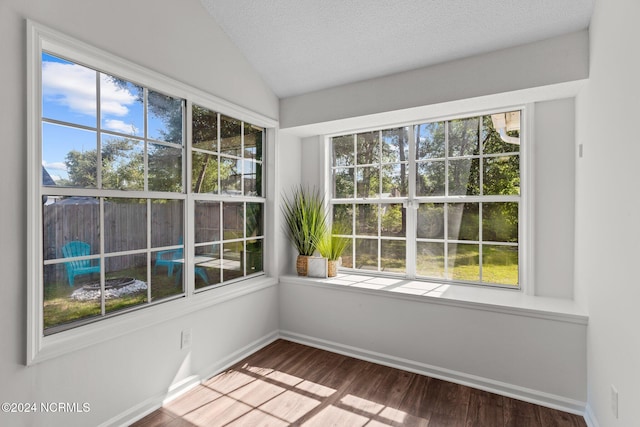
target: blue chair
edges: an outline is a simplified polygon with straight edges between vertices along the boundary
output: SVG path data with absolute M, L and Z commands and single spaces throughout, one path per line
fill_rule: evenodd
M 177 264 L 181 265 L 183 263 L 176 263 L 175 260 L 184 258 L 183 253 L 183 249 L 176 249 L 172 250 L 159 251 L 157 254 L 154 267 L 154 272 L 156 271 L 158 266 L 167 266 L 167 275 L 172 277 L 174 270 L 174 265 Z
M 69 261 L 65 263 L 70 288 L 74 286 L 75 277 L 79 275 L 85 275 L 100 272 L 100 265 L 92 266 L 91 264 L 91 260 L 85 259 L 83 260 Z M 65 258 L 70 258 L 83 256 L 87 256 L 91 254 L 90 249 L 91 249 L 89 244 L 81 241 L 72 241 L 62 246 L 62 253 Z

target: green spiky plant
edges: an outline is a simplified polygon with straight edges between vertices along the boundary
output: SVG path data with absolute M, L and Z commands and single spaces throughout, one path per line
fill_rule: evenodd
M 325 257 L 330 261 L 337 261 L 342 255 L 342 254 L 350 242 L 350 239 L 340 235 L 348 234 L 346 229 L 344 226 L 334 223 L 330 231 L 328 226 L 326 232 L 316 241 L 316 247 L 321 256 Z
M 293 190 L 291 198 L 283 197 L 282 211 L 285 218 L 285 231 L 289 239 L 298 251 L 299 255 L 306 256 L 313 256 L 316 249 L 316 244 L 321 235 L 326 234 L 327 226 L 326 213 L 324 207 L 324 198 L 317 189 L 310 190 L 301 186 Z

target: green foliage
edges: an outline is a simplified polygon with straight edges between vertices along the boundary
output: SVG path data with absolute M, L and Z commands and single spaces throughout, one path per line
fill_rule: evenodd
M 351 231 L 338 224 L 334 224 L 331 230 L 327 229 L 323 235 L 316 239 L 316 247 L 320 255 L 331 261 L 334 261 L 339 259 L 351 240 L 343 235 L 349 234 Z
M 311 190 L 306 189 L 301 186 L 294 190 L 291 198 L 283 197 L 282 211 L 285 218 L 285 232 L 298 251 L 299 255 L 312 256 L 316 249 L 316 243 L 320 237 L 326 233 L 327 225 L 326 214 L 324 210 L 324 198 L 317 189 Z

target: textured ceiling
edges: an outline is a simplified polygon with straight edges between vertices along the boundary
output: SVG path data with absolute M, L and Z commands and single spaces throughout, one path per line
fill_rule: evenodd
M 595 0 L 200 0 L 205 7 L 280 98 L 404 71 L 539 40 L 588 28 Z

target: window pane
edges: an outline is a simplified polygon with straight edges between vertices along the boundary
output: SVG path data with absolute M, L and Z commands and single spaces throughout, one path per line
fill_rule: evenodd
M 516 286 L 518 283 L 518 248 L 514 246 L 483 245 L 482 270 L 483 281 L 493 283 L 507 285 L 512 285 Z
M 242 121 L 225 116 L 221 116 L 220 149 L 221 153 L 239 157 L 242 157 L 242 143 L 241 139 L 242 129 L 241 122 Z
M 100 73 L 100 95 L 101 129 L 122 133 L 127 135 L 144 137 L 144 129 L 143 88 L 125 80 L 112 76 L 106 74 Z
M 183 244 L 184 222 L 184 203 L 182 200 L 156 199 L 151 201 L 151 243 L 152 247 L 159 247 L 181 245 Z
M 520 182 L 519 155 L 510 155 L 506 156 L 484 158 L 483 165 L 484 174 L 483 181 L 483 191 L 485 195 L 516 195 L 520 194 Z
M 405 210 L 401 204 L 380 204 L 381 216 L 381 236 L 406 237 L 406 214 Z
M 370 132 L 358 134 L 356 139 L 357 141 L 357 162 L 359 165 L 378 164 L 380 161 L 380 145 L 379 134 L 378 130 L 373 132 Z
M 354 168 L 339 168 L 333 170 L 333 181 L 334 189 L 333 193 L 335 198 L 354 198 Z
M 382 166 L 382 197 L 406 197 L 408 194 L 408 164 L 392 164 Z
M 479 159 L 458 159 L 458 160 L 449 160 L 449 195 L 480 195 L 479 182 Z
M 417 238 L 436 239 L 444 239 L 444 204 L 421 203 L 417 213 Z
M 218 176 L 219 172 L 218 155 L 208 154 L 192 151 L 192 191 L 195 193 L 218 193 Z
M 389 272 L 406 272 L 406 242 L 398 240 L 383 240 L 381 242 L 381 270 Z
M 520 152 L 520 111 L 513 112 L 501 113 L 483 117 L 482 140 L 484 154 Z
M 244 133 L 244 158 L 257 160 L 258 161 L 262 160 L 263 143 L 264 133 L 264 129 L 260 127 L 246 123 L 245 122 Z
M 505 202 L 503 203 L 483 203 L 482 210 L 482 225 L 483 241 L 506 242 L 518 242 L 518 203 L 514 202 Z
M 72 248 L 65 254 L 64 246 L 71 242 L 82 242 L 88 244 L 88 252 L 82 255 L 99 254 L 100 242 L 100 215 L 99 198 L 89 197 L 46 196 L 46 201 L 43 205 L 43 256 L 45 260 L 74 256 L 81 256 L 79 253 L 75 255 Z
M 97 89 L 96 71 L 43 52 L 42 57 L 42 116 L 49 119 L 53 119 L 95 128 L 97 124 Z
M 380 189 L 379 185 L 380 183 L 380 167 L 356 167 L 357 191 L 357 197 L 378 197 Z
M 242 265 L 243 262 L 244 242 L 232 242 L 230 243 L 224 243 L 223 248 L 223 260 L 222 264 L 223 274 L 223 281 L 227 281 L 245 276 Z
M 194 268 L 195 288 L 198 289 L 207 286 L 219 284 L 222 280 L 222 266 L 223 264 L 220 255 L 221 244 L 213 244 L 211 245 L 197 246 L 195 249 L 195 264 Z
M 398 128 L 382 131 L 382 163 L 394 163 L 407 161 L 409 156 L 409 128 L 407 127 Z
M 221 240 L 220 229 L 220 211 L 221 203 L 216 201 L 195 201 L 194 216 L 195 238 L 195 243 L 213 242 Z
M 453 157 L 473 155 L 479 155 L 479 119 L 475 117 L 473 118 L 453 120 L 449 121 L 448 135 L 449 143 L 449 156 Z
M 153 266 L 151 277 L 151 297 L 152 301 L 157 301 L 168 297 L 183 294 L 183 279 L 184 275 L 183 268 L 184 260 L 183 249 L 176 249 L 178 250 L 159 251 L 151 253 L 151 261 Z
M 147 204 L 145 199 L 107 198 L 104 202 L 104 207 L 105 235 L 104 244 L 105 252 L 109 252 L 126 251 L 146 248 L 147 244 Z
M 102 158 L 102 188 L 108 189 L 131 190 L 144 190 L 144 142 L 140 140 L 125 138 L 120 138 L 108 135 L 103 135 L 101 144 Z
M 445 193 L 445 161 L 430 161 L 417 164 L 416 190 L 417 196 L 443 196 Z
M 263 271 L 263 240 L 261 239 L 259 240 L 251 240 L 247 241 L 246 246 L 246 274 L 248 275 L 261 272 Z
M 452 203 L 448 205 L 448 239 L 453 240 L 479 240 L 479 203 Z
M 156 144 L 148 144 L 148 161 L 149 169 L 148 178 L 149 182 L 148 185 L 149 191 L 182 192 L 182 149 Z
M 350 241 L 346 247 L 341 257 L 341 263 L 340 265 L 345 268 L 354 268 L 353 265 L 353 239 L 350 239 Z
M 244 236 L 243 232 L 245 227 L 244 222 L 244 204 L 241 202 L 224 202 L 223 205 L 223 239 L 226 240 L 243 238 Z
M 417 242 L 417 250 L 416 273 L 421 276 L 443 278 L 445 275 L 444 248 L 444 243 L 428 242 Z
M 105 259 L 106 266 L 105 279 L 105 309 L 107 313 L 127 308 L 147 302 L 147 258 L 146 254 L 136 254 L 123 256 L 109 257 Z
M 151 90 L 148 90 L 148 137 L 157 140 L 179 144 L 183 144 L 183 101 Z
M 42 160 L 43 166 L 57 186 L 88 188 L 97 188 L 97 139 L 96 132 L 48 123 L 42 123 Z
M 246 203 L 246 237 L 259 237 L 264 235 L 263 220 L 263 203 Z
M 354 136 L 351 135 L 336 137 L 332 138 L 332 162 L 333 166 L 350 166 L 354 165 Z
M 261 196 L 262 192 L 261 190 L 262 182 L 262 163 L 247 160 L 242 163 L 244 163 L 243 177 L 244 181 L 244 194 L 250 196 Z
M 343 231 L 347 234 L 353 234 L 353 205 L 349 204 L 337 204 L 333 206 L 333 227 Z
M 192 147 L 217 152 L 218 148 L 217 123 L 217 113 L 194 104 L 192 107 Z
M 445 126 L 444 122 L 435 122 L 433 123 L 428 123 L 416 126 L 416 158 L 417 160 L 437 158 L 445 158 Z
M 480 280 L 479 269 L 479 246 L 476 244 L 466 244 L 448 243 L 448 274 L 450 279 L 476 282 Z
M 356 235 L 365 235 L 378 236 L 378 205 L 358 204 L 356 207 Z
M 356 263 L 355 268 L 360 269 L 378 271 L 378 239 L 356 239 Z
M 241 187 L 241 174 L 239 168 L 240 167 L 239 160 L 221 157 L 220 160 L 220 185 L 222 194 L 236 195 L 240 195 Z

